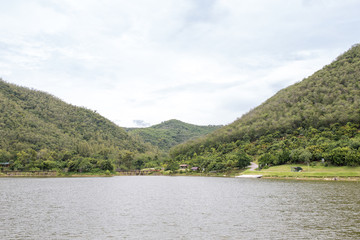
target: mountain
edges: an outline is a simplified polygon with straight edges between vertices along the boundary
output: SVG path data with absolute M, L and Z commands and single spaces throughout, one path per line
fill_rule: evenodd
M 157 146 L 161 149 L 167 151 L 172 147 L 188 140 L 197 138 L 208 134 L 221 127 L 222 126 L 215 126 L 211 125 L 207 126 L 201 126 L 185 123 L 181 121 L 172 119 L 153 126 L 145 128 L 127 128 L 126 130 L 130 135 L 137 136 L 141 138 L 146 142 L 150 143 L 153 145 Z
M 354 45 L 351 49 L 341 55 L 334 61 L 309 77 L 280 91 L 272 97 L 231 124 L 217 130 L 208 136 L 177 146 L 171 150 L 171 156 L 179 161 L 184 161 L 190 158 L 190 162 L 205 166 L 214 169 L 223 169 L 227 166 L 234 166 L 231 161 L 238 162 L 241 157 L 250 157 L 254 160 L 258 158 L 261 165 L 279 164 L 287 162 L 308 162 L 322 160 L 334 165 L 358 165 L 360 160 L 359 148 L 360 144 L 359 128 L 360 118 L 360 45 Z
M 20 154 L 27 155 L 19 164 L 23 167 L 29 163 L 31 157 L 34 161 L 41 159 L 43 155 L 43 160 L 65 161 L 75 157 L 90 157 L 100 159 L 107 159 L 112 158 L 113 162 L 119 158 L 120 151 L 127 151 L 133 154 L 148 152 L 151 148 L 149 145 L 139 141 L 130 136 L 126 131 L 97 113 L 86 108 L 70 105 L 51 95 L 43 92 L 22 87 L 0 80 L 0 162 L 9 161 L 16 161 L 21 159 Z M 41 168 L 41 163 L 36 167 L 35 165 L 27 168 Z

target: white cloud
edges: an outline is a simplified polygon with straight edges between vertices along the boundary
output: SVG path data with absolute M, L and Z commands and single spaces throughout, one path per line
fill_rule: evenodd
M 8 81 L 49 92 L 72 104 L 88 107 L 123 126 L 134 126 L 134 119 L 153 124 L 173 118 L 197 124 L 225 124 L 231 122 L 281 89 L 310 75 L 358 41 L 360 33 L 354 30 L 359 24 L 360 18 L 357 12 L 360 4 L 355 0 L 333 1 L 273 1 L 257 0 L 253 1 L 219 0 L 204 1 L 188 0 L 176 0 L 94 1 L 15 0 L 0 4 L 0 76 Z

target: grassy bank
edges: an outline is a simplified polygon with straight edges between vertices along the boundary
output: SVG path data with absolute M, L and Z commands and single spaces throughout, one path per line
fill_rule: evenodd
M 230 170 L 222 172 L 190 172 L 192 171 L 176 172 L 172 173 L 169 171 L 167 171 L 161 172 L 161 175 L 176 176 L 195 176 L 214 177 L 234 177 L 238 175 L 239 175 L 239 170 L 235 169 L 231 169 L 233 170 Z
M 84 173 L 66 172 L 68 173 L 62 172 L 58 172 L 54 171 L 50 172 L 34 171 L 7 171 L 5 172 L 0 172 L 0 177 L 49 177 L 53 178 L 54 177 L 107 177 L 112 176 L 117 173 L 105 172 L 107 171 L 105 171 L 93 173 L 90 172 Z
M 240 175 L 261 175 L 265 178 L 281 178 L 285 179 L 289 178 L 294 179 L 304 179 L 311 180 L 309 179 L 324 180 L 335 180 L 333 179 L 341 180 L 360 181 L 360 167 L 338 167 L 330 166 L 326 167 L 322 166 L 308 166 L 306 165 L 299 164 L 295 165 L 286 165 L 274 166 L 267 169 L 263 169 L 260 171 L 254 171 L 246 170 L 239 173 L 239 170 L 233 170 L 225 172 L 210 173 L 190 172 L 175 172 L 165 171 L 150 173 L 145 175 L 179 176 L 191 176 L 224 177 L 234 177 Z M 27 172 L 18 172 L 15 174 L 11 172 L 7 174 L 0 172 L 0 177 L 100 177 L 123 176 L 128 176 L 120 173 L 103 171 L 101 172 L 92 173 L 90 172 L 86 173 L 62 172 L 52 172 L 51 174 L 38 172 L 33 173 Z M 291 167 L 302 167 L 304 171 L 298 172 L 291 172 Z
M 329 167 L 321 166 L 310 166 L 299 164 L 295 165 L 286 165 L 274 166 L 267 169 L 263 169 L 260 171 L 254 171 L 246 170 L 241 174 L 252 175 L 262 175 L 266 178 L 288 178 L 309 179 L 313 178 L 314 179 L 322 179 L 329 180 L 333 179 L 344 180 L 360 180 L 360 167 L 350 167 L 344 166 L 340 167 L 328 166 Z M 298 167 L 298 166 L 303 168 L 303 171 L 299 172 L 291 172 L 291 167 Z

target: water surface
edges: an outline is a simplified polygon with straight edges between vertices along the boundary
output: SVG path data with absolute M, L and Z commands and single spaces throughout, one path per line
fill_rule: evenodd
M 360 182 L 334 182 L 251 179 L 190 177 L 135 176 L 106 178 L 0 178 L 0 235 L 2 239 L 360 239 Z

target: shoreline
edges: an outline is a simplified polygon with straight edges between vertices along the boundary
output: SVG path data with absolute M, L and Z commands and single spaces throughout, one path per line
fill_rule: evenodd
M 0 178 L 82 178 L 89 177 L 87 178 L 105 177 L 128 176 L 160 176 L 179 177 L 183 176 L 190 177 L 213 177 L 234 178 L 237 176 L 242 175 L 242 173 L 235 174 L 233 173 L 229 174 L 225 173 L 213 174 L 203 174 L 201 173 L 197 174 L 191 173 L 193 174 L 160 174 L 134 175 L 110 174 L 64 174 L 60 173 L 49 175 L 22 174 L 13 175 L 1 174 L 0 172 Z M 292 180 L 305 181 L 339 181 L 360 182 L 360 176 L 323 176 L 319 177 L 311 176 L 307 177 L 303 176 L 274 176 L 264 175 L 260 178 L 267 179 Z
M 360 181 L 360 177 L 329 177 L 306 177 L 284 177 L 268 176 L 264 176 L 261 178 L 268 179 L 273 179 L 286 180 L 290 180 L 309 181 L 343 181 L 352 182 L 356 182 Z
M 360 181 L 360 167 L 338 166 L 323 166 L 320 164 L 318 164 L 311 166 L 303 164 L 285 164 L 281 165 L 273 166 L 259 170 L 261 171 L 248 169 L 238 174 L 245 175 L 262 175 L 262 178 L 273 179 L 287 179 L 300 180 L 333 181 Z M 292 171 L 295 167 L 299 167 L 302 169 L 299 171 Z

